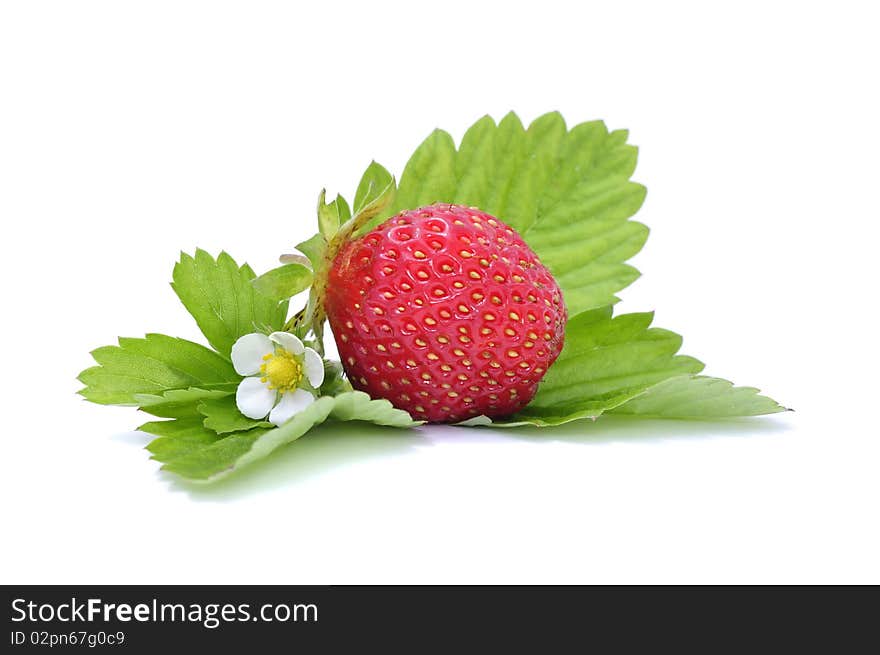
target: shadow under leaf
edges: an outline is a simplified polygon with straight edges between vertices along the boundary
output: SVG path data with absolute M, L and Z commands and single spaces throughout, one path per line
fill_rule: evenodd
M 759 434 L 780 433 L 789 430 L 789 426 L 777 417 L 752 417 L 708 420 L 651 418 L 611 415 L 604 415 L 595 420 L 584 419 L 549 428 L 526 426 L 504 430 L 510 437 L 537 442 L 551 440 L 564 441 L 568 443 L 594 444 L 621 441 L 650 440 L 725 437 L 747 437 Z M 493 433 L 503 432 L 496 429 Z
M 587 419 L 547 428 L 525 426 L 508 429 L 485 427 L 471 428 L 443 425 L 427 426 L 406 430 L 359 422 L 326 423 L 317 427 L 301 438 L 216 484 L 193 483 L 168 473 L 159 473 L 176 490 L 188 493 L 195 501 L 222 502 L 278 489 L 372 458 L 410 455 L 421 449 L 445 443 L 479 443 L 523 440 L 535 443 L 553 441 L 575 444 L 594 445 L 614 442 L 659 441 L 674 439 L 704 439 L 720 437 L 748 437 L 786 432 L 791 428 L 777 417 L 756 417 L 716 420 L 674 420 L 606 415 L 594 421 Z M 134 441 L 130 432 L 126 441 Z
M 225 479 L 213 484 L 193 483 L 170 473 L 160 472 L 160 476 L 169 481 L 175 489 L 187 492 L 194 500 L 215 501 L 232 500 L 246 495 L 273 490 L 324 474 L 329 470 L 341 468 L 372 458 L 404 455 L 418 447 L 431 446 L 423 437 L 419 428 L 407 430 L 376 425 L 364 422 L 332 422 L 318 426 L 299 439 L 273 452 L 269 457 L 249 465 Z

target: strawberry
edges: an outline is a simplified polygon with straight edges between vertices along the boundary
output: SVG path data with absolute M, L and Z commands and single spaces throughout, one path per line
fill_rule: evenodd
M 509 416 L 522 408 L 535 396 L 539 382 L 562 350 L 566 312 L 560 288 L 552 276 L 518 234 L 495 217 L 473 208 L 449 204 L 438 204 L 399 213 L 359 239 L 344 244 L 330 265 L 325 306 L 345 371 L 353 386 L 376 398 L 384 398 L 419 419 L 435 422 L 456 422 L 481 414 L 491 417 Z

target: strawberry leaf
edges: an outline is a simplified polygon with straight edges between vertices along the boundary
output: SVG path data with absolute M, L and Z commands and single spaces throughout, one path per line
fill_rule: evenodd
M 273 429 L 257 428 L 220 435 L 202 425 L 198 425 L 191 419 L 177 419 L 173 421 L 147 423 L 139 429 L 161 436 L 148 446 L 154 458 L 164 463 L 162 468 L 194 481 L 214 481 L 266 456 L 276 449 L 298 439 L 313 427 L 327 420 L 349 421 L 360 420 L 387 426 L 404 428 L 420 425 L 405 412 L 394 408 L 386 400 L 372 400 L 364 392 L 352 391 L 333 397 L 327 396 L 321 397 L 282 426 Z
M 410 158 L 404 169 L 393 206 L 372 220 L 372 225 L 377 224 L 386 218 L 404 209 L 413 209 L 440 201 L 452 202 L 455 198 L 456 182 L 456 153 L 454 141 L 447 132 L 437 129 L 430 134 Z
M 201 449 L 222 438 L 214 432 L 205 428 L 202 423 L 202 416 L 163 421 L 156 421 L 145 423 L 136 429 L 159 437 L 149 443 L 146 448 L 152 454 L 152 458 L 162 462 L 167 462 L 191 452 Z
M 148 334 L 144 339 L 120 338 L 118 346 L 104 346 L 93 351 L 92 355 L 98 365 L 83 371 L 77 378 L 86 385 L 79 393 L 92 403 L 152 407 L 154 412 L 165 403 L 181 401 L 179 395 L 174 399 L 163 395 L 178 389 L 192 395 L 188 398 L 190 403 L 200 400 L 205 393 L 233 391 L 241 379 L 228 360 L 208 348 L 186 340 L 159 334 Z
M 670 379 L 653 386 L 637 396 L 610 411 L 615 414 L 664 418 L 713 418 L 755 416 L 787 411 L 786 409 L 770 398 L 759 394 L 759 389 L 747 387 L 734 387 L 732 383 L 722 379 L 702 376 L 683 376 Z
M 227 397 L 234 393 L 236 383 L 230 383 L 219 389 L 206 389 L 194 388 L 169 390 L 159 394 L 135 394 L 135 399 L 139 404 L 140 410 L 154 416 L 168 418 L 197 417 L 200 415 L 198 409 L 200 403 L 209 399 L 218 399 Z
M 193 471 L 200 469 L 208 469 L 215 465 L 225 457 L 233 457 L 244 444 L 252 442 L 268 430 L 257 429 L 222 435 L 206 428 L 196 419 L 187 418 L 143 424 L 139 430 L 160 436 L 148 444 L 146 448 L 152 455 L 152 459 L 164 463 L 163 469 L 169 467 L 172 462 L 181 461 Z
M 216 260 L 200 248 L 193 257 L 183 253 L 174 268 L 172 286 L 183 304 L 192 316 L 212 347 L 225 357 L 229 357 L 232 345 L 240 336 L 259 330 L 280 330 L 284 324 L 287 311 L 287 301 L 281 302 L 256 293 L 252 282 L 256 276 L 247 264 L 240 266 L 227 253 L 221 253 Z

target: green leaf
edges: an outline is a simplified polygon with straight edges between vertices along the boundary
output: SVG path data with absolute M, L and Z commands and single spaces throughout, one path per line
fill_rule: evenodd
M 167 462 L 207 446 L 221 439 L 218 435 L 203 426 L 201 416 L 190 418 L 183 418 L 166 421 L 157 421 L 146 423 L 140 426 L 138 430 L 158 436 L 145 447 L 152 454 L 152 458 L 161 462 Z
M 265 329 L 280 330 L 284 323 L 287 311 L 287 302 L 280 302 L 256 293 L 252 281 L 256 276 L 247 264 L 240 266 L 224 251 L 215 259 L 205 251 L 198 249 L 193 257 L 182 252 L 180 261 L 174 267 L 172 286 L 183 304 L 193 317 L 210 344 L 221 354 L 228 357 L 234 342 L 242 335 Z
M 141 405 L 140 395 L 160 396 L 169 390 L 186 390 L 195 388 L 206 391 L 232 391 L 241 379 L 229 361 L 204 346 L 182 339 L 156 334 L 148 334 L 144 339 L 120 338 L 118 346 L 107 346 L 96 349 L 91 353 L 98 365 L 84 370 L 77 378 L 86 386 L 79 393 L 89 400 L 100 404 Z M 146 403 L 153 406 L 164 401 Z
M 414 421 L 407 412 L 393 407 L 389 401 L 382 399 L 371 399 L 366 393 L 358 391 L 349 391 L 333 397 L 334 404 L 330 412 L 329 419 L 340 421 L 364 421 L 379 425 L 402 428 L 413 427 L 421 424 L 421 421 Z
M 516 115 L 510 112 L 498 125 L 486 115 L 467 131 L 457 152 L 450 134 L 436 129 L 418 148 L 405 167 L 394 204 L 367 224 L 370 228 L 396 212 L 438 202 L 451 202 L 478 207 L 507 223 L 521 234 L 560 283 L 570 315 L 617 302 L 615 294 L 638 278 L 638 272 L 624 262 L 641 250 L 649 232 L 644 225 L 628 220 L 639 208 L 645 198 L 645 188 L 629 180 L 636 165 L 637 148 L 626 144 L 627 131 L 608 131 L 601 121 L 582 123 L 568 130 L 559 113 L 546 114 L 535 120 L 526 131 Z
M 177 418 L 171 420 L 151 421 L 143 424 L 136 429 L 143 432 L 157 436 L 168 437 L 185 437 L 199 434 L 205 431 L 203 424 L 203 420 L 201 416 L 197 417 Z
M 312 271 L 302 264 L 290 263 L 271 270 L 252 281 L 254 287 L 258 293 L 275 301 L 284 301 L 309 288 L 312 282 Z
M 220 469 L 228 462 L 245 453 L 266 430 L 259 429 L 222 436 L 202 426 L 202 431 L 198 433 L 194 432 L 185 436 L 161 437 L 150 442 L 146 447 L 154 456 L 151 458 L 163 463 L 162 469 L 177 473 L 176 467 L 193 472 L 192 478 L 199 479 L 198 471 L 212 471 Z
M 207 400 L 198 404 L 198 411 L 204 418 L 203 423 L 204 427 L 220 434 L 248 430 L 258 427 L 272 427 L 272 424 L 265 421 L 251 419 L 243 415 L 238 409 L 234 395 L 223 398 Z
M 393 177 L 385 168 L 373 160 L 364 173 L 360 181 L 355 194 L 353 206 L 355 214 L 361 213 L 367 206 L 378 198 L 393 182 Z
M 197 408 L 201 402 L 208 399 L 217 399 L 227 397 L 234 393 L 234 387 L 230 383 L 228 390 L 191 388 L 187 389 L 177 389 L 166 391 L 160 394 L 136 394 L 135 398 L 141 410 L 149 414 L 160 417 L 171 418 L 196 417 L 201 416 Z
M 508 419 L 497 421 L 493 425 L 513 426 L 526 424 L 543 426 L 556 425 L 583 418 L 593 418 L 633 398 L 659 382 L 681 375 L 698 373 L 703 367 L 702 363 L 693 358 L 676 354 L 681 346 L 681 337 L 669 331 L 650 327 L 653 315 L 649 313 L 626 314 L 612 318 L 611 307 L 583 313 L 570 319 L 566 326 L 565 346 L 557 361 L 548 371 L 531 403 L 519 413 Z
M 747 387 L 734 387 L 732 383 L 722 379 L 702 376 L 682 376 L 669 379 L 654 386 L 611 411 L 616 414 L 666 418 L 716 418 L 754 416 L 786 411 L 786 409 L 770 398 L 759 394 L 759 389 Z
M 437 202 L 452 202 L 455 196 L 456 185 L 455 170 L 456 151 L 452 137 L 447 133 L 438 129 L 431 133 L 410 158 L 404 169 L 393 205 L 375 220 L 377 221 L 392 215 L 403 209 L 411 209 Z
M 184 431 L 188 439 L 201 439 L 205 442 L 203 446 L 193 449 L 188 449 L 180 456 L 165 460 L 163 468 L 189 479 L 199 481 L 215 481 L 250 463 L 266 456 L 276 449 L 297 439 L 313 427 L 329 419 L 342 421 L 361 420 L 396 427 L 408 427 L 420 425 L 405 412 L 394 408 L 386 400 L 371 400 L 364 392 L 352 391 L 333 397 L 326 396 L 319 398 L 311 405 L 282 426 L 269 430 L 260 428 L 232 434 L 212 441 L 207 429 L 196 438 L 186 430 L 196 430 L 189 423 Z M 159 442 L 158 447 L 166 453 L 176 447 L 166 442 Z M 162 438 L 171 439 L 175 437 L 168 436 Z

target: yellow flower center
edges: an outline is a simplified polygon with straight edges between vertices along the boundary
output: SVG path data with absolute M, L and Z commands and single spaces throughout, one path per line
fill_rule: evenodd
M 268 384 L 270 389 L 283 393 L 296 389 L 303 376 L 302 366 L 295 358 L 293 354 L 280 347 L 272 354 L 268 354 L 263 357 L 264 363 L 260 366 L 261 381 Z

